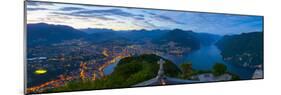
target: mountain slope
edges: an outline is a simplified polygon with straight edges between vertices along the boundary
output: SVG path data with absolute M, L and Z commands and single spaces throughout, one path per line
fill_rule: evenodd
M 241 65 L 247 67 L 255 67 L 258 65 L 262 64 L 263 60 L 263 33 L 261 32 L 253 32 L 249 33 L 244 33 L 237 35 L 224 36 L 223 38 L 219 40 L 216 44 L 221 51 L 222 51 L 221 53 L 225 60 L 235 64 Z
M 206 46 L 211 45 L 213 44 L 221 38 L 221 36 L 213 34 L 205 33 L 196 33 L 196 36 L 198 40 L 199 38 L 201 45 L 202 45 Z
M 184 47 L 188 47 L 192 49 L 192 50 L 197 49 L 201 48 L 200 47 L 200 42 L 198 38 L 197 38 L 195 33 L 191 31 L 184 31 L 179 29 L 176 29 L 172 30 L 163 35 L 159 38 L 153 40 L 154 43 L 161 45 L 165 45 L 171 42 L 173 42 L 177 45 L 174 46 Z
M 68 40 L 81 38 L 87 35 L 85 33 L 75 29 L 69 26 L 61 25 L 55 25 L 43 23 L 38 23 L 36 24 L 28 24 L 27 27 L 27 36 L 28 46 L 43 45 L 48 45 L 54 43 L 60 42 L 64 40 Z

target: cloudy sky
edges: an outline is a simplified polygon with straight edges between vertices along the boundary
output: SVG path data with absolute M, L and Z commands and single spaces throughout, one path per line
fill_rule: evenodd
M 79 5 L 69 4 L 38 2 L 27 2 L 27 23 L 44 23 L 66 25 L 71 26 L 78 29 L 89 28 L 103 28 L 117 30 L 134 30 L 145 29 L 149 30 L 158 29 L 173 29 L 177 28 L 185 30 L 191 30 L 195 32 L 203 32 L 223 35 L 228 34 L 236 34 L 244 32 L 262 31 L 262 17 L 256 16 L 243 16 L 235 15 L 217 14 L 203 13 L 187 12 L 171 11 L 157 10 L 143 9 L 123 8 L 111 7 L 97 6 Z

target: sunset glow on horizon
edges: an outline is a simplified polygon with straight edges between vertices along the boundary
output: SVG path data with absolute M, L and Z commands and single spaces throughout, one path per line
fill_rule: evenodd
M 189 12 L 175 11 L 157 10 L 143 9 L 115 7 L 95 6 L 84 5 L 68 4 L 58 3 L 36 2 L 27 2 L 27 24 L 36 23 L 45 23 L 52 24 L 67 25 L 73 27 L 77 29 L 94 28 L 100 28 L 116 30 L 138 30 L 143 29 L 150 30 L 159 29 L 163 30 L 168 29 L 174 29 L 176 28 L 184 30 L 191 30 L 195 32 L 202 32 L 222 35 L 229 34 L 236 34 L 246 32 L 262 31 L 262 17 L 258 16 L 249 16 L 235 15 L 219 14 L 205 13 Z

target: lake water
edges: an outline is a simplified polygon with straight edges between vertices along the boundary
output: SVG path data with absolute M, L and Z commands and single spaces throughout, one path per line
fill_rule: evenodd
M 222 52 L 214 45 L 209 45 L 211 46 L 206 46 L 201 48 L 198 50 L 188 54 L 186 54 L 182 56 L 172 56 L 166 55 L 168 56 L 164 57 L 171 60 L 178 65 L 184 62 L 192 61 L 192 66 L 194 69 L 201 70 L 211 70 L 214 64 L 218 62 L 221 63 L 225 64 L 227 67 L 228 71 L 237 75 L 242 79 L 251 79 L 252 76 L 255 70 L 256 69 L 248 68 L 247 68 L 239 66 L 225 62 L 222 57 L 220 53 Z
M 104 69 L 104 74 L 107 75 L 111 74 L 114 70 L 114 69 L 117 65 L 117 64 L 120 60 L 121 59 L 117 59 L 115 63 L 114 61 L 114 63 L 109 65 L 105 68 Z
M 255 70 L 256 69 L 247 68 L 239 66 L 225 62 L 222 57 L 220 53 L 221 51 L 214 45 L 209 45 L 211 46 L 206 46 L 201 48 L 198 50 L 188 54 L 181 56 L 165 55 L 164 57 L 172 61 L 178 65 L 182 63 L 190 61 L 192 62 L 192 66 L 194 69 L 201 70 L 211 70 L 214 64 L 218 62 L 221 63 L 225 64 L 227 67 L 228 71 L 237 75 L 242 79 L 251 79 L 252 76 Z M 113 73 L 114 67 L 115 67 L 117 62 L 115 63 L 110 65 L 104 69 L 104 73 L 107 75 L 109 75 L 112 71 Z

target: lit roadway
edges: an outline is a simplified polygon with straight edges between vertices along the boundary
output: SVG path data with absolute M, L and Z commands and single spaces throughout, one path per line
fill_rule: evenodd
M 87 68 L 85 63 L 82 62 L 80 65 L 80 73 L 79 77 L 77 76 L 62 76 L 58 79 L 49 81 L 37 86 L 32 86 L 34 87 L 27 88 L 27 93 L 39 93 L 44 91 L 48 89 L 55 88 L 62 86 L 68 81 L 74 80 L 77 79 L 84 79 L 86 78 L 85 74 L 88 73 L 84 70 Z M 108 54 L 108 51 L 103 50 L 105 51 L 101 52 L 108 58 L 103 65 L 98 68 L 98 73 L 102 79 L 105 76 L 104 71 L 104 67 L 105 69 L 108 65 L 113 64 L 118 60 L 123 58 L 126 57 L 130 56 L 130 55 L 127 50 L 124 51 L 120 53 L 111 55 Z M 92 80 L 95 80 L 97 75 L 96 75 L 95 71 L 92 78 Z M 110 57 L 111 56 L 113 57 Z

